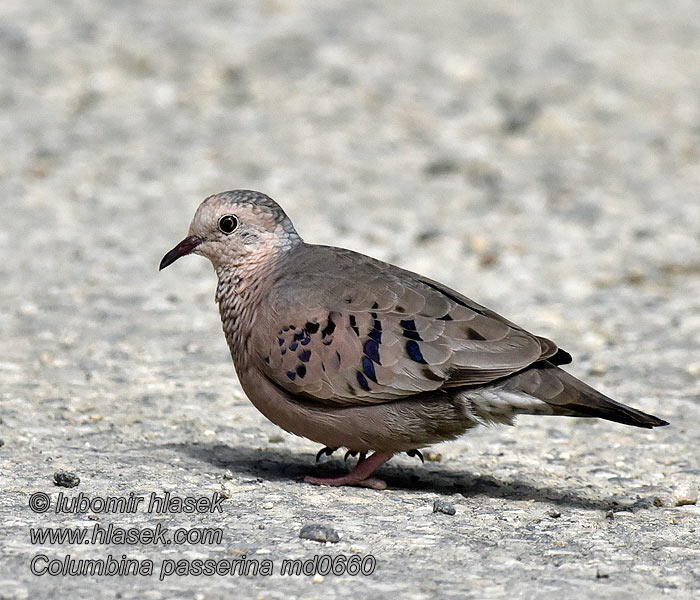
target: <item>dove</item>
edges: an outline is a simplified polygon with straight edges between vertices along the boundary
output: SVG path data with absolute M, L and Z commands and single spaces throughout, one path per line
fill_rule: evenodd
M 599 418 L 643 428 L 669 425 L 666 421 L 610 399 L 559 367 L 572 361 L 572 357 L 550 340 L 532 333 L 439 282 L 348 249 L 305 243 L 282 208 L 266 194 L 249 190 L 235 190 L 208 196 L 197 209 L 186 237 L 162 258 L 160 271 L 185 255 L 194 253 L 210 259 L 218 278 L 216 293 L 223 329 L 240 383 L 253 405 L 268 419 L 286 431 L 324 445 L 317 458 L 343 447 L 360 460 L 348 474 L 334 477 L 305 477 L 308 483 L 333 486 L 352 485 L 385 490 L 386 482 L 374 475 L 375 470 L 399 452 L 423 458 L 418 449 L 455 438 L 481 424 L 512 424 L 518 415 L 556 415 Z

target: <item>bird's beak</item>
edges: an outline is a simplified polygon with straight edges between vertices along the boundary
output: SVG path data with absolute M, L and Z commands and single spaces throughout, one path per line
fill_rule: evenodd
M 160 263 L 159 270 L 163 269 L 171 264 L 181 257 L 192 253 L 204 240 L 196 236 L 190 236 L 184 239 L 164 256 Z

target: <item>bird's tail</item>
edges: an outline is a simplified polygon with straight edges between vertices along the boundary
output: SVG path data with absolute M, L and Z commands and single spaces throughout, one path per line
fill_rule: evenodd
M 666 421 L 615 401 L 609 398 L 563 370 L 546 361 L 542 361 L 523 371 L 504 380 L 501 385 L 503 390 L 519 393 L 524 393 L 546 403 L 549 414 L 582 417 L 594 417 L 643 428 L 650 428 L 668 425 Z M 533 407 L 532 413 L 542 414 L 543 410 Z M 527 414 L 527 409 L 521 413 Z

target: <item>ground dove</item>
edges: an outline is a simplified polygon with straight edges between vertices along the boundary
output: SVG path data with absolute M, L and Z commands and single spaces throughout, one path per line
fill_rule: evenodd
M 644 428 L 668 425 L 666 421 L 614 401 L 559 368 L 571 361 L 570 355 L 548 339 L 534 335 L 441 283 L 349 250 L 304 242 L 283 210 L 269 197 L 256 191 L 238 190 L 213 195 L 202 201 L 192 221 L 188 236 L 161 259 L 160 270 L 191 252 L 210 259 L 219 278 L 216 294 L 224 331 L 241 385 L 256 408 L 281 428 L 326 446 L 318 455 L 344 447 L 361 457 L 356 467 L 347 475 L 331 478 L 307 477 L 305 481 L 325 485 L 358 485 L 382 490 L 387 485 L 372 473 L 397 452 L 420 456 L 419 448 L 456 437 L 479 424 L 512 423 L 517 414 L 596 417 Z

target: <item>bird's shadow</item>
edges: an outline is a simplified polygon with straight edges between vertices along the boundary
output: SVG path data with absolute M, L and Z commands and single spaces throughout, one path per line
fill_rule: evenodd
M 467 471 L 456 471 L 445 466 L 419 465 L 414 467 L 386 464 L 376 473 L 388 483 L 389 489 L 400 489 L 414 491 L 426 491 L 446 495 L 460 494 L 468 498 L 482 495 L 499 499 L 542 502 L 547 504 L 596 511 L 634 510 L 648 507 L 649 503 L 638 499 L 634 501 L 625 498 L 613 497 L 594 499 L 583 496 L 571 489 L 545 486 L 537 486 L 517 479 L 505 481 L 491 476 L 476 475 Z M 351 465 L 344 466 L 342 460 L 332 459 L 321 465 L 314 465 L 313 454 L 294 454 L 269 448 L 258 448 L 199 443 L 195 444 L 170 444 L 166 447 L 195 459 L 252 479 L 284 481 L 295 480 L 301 482 L 306 475 L 332 476 L 346 473 Z

